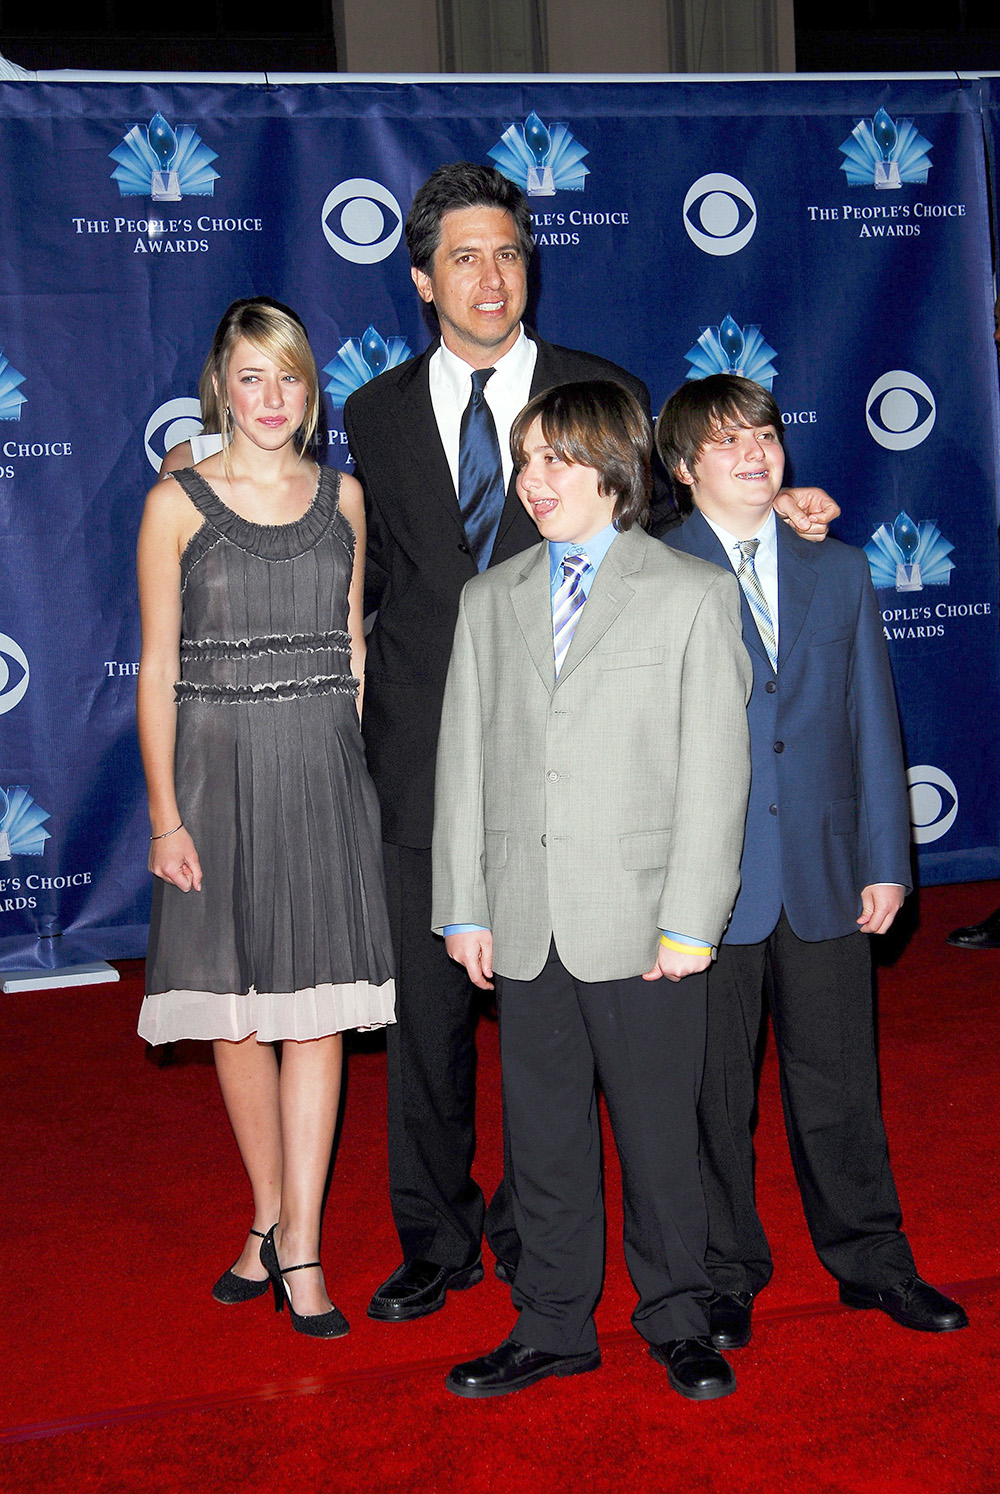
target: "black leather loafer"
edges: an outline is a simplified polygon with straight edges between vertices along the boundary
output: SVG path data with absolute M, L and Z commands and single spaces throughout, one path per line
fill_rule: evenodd
M 752 1331 L 751 1317 L 752 1313 L 753 1294 L 749 1292 L 722 1292 L 716 1294 L 709 1303 L 710 1340 L 715 1349 L 726 1350 L 742 1348 L 750 1342 Z
M 497 1258 L 494 1267 L 494 1273 L 497 1279 L 509 1286 L 513 1285 L 516 1273 L 517 1267 L 516 1263 L 509 1262 L 501 1258 Z
M 951 932 L 946 939 L 947 944 L 960 948 L 993 950 L 1000 949 L 1000 907 L 984 920 L 976 924 L 959 928 Z
M 918 1331 L 937 1332 L 953 1331 L 968 1326 L 967 1314 L 959 1304 L 945 1296 L 918 1276 L 910 1276 L 892 1287 L 879 1290 L 845 1283 L 840 1283 L 839 1294 L 841 1303 L 852 1308 L 881 1310 L 902 1326 Z
M 443 1306 L 448 1290 L 459 1290 L 474 1286 L 483 1280 L 484 1273 L 481 1260 L 478 1256 L 474 1261 L 461 1268 L 444 1267 L 425 1260 L 404 1261 L 374 1293 L 367 1311 L 369 1317 L 379 1321 L 392 1322 L 410 1321 L 435 1312 Z
M 513 1393 L 549 1376 L 567 1377 L 597 1369 L 601 1365 L 599 1349 L 580 1355 L 560 1356 L 519 1344 L 507 1339 L 492 1352 L 478 1359 L 454 1366 L 446 1378 L 446 1388 L 454 1394 L 468 1398 L 493 1397 Z
M 666 1368 L 670 1385 L 681 1395 L 691 1400 L 705 1400 L 725 1397 L 736 1390 L 736 1381 L 731 1367 L 708 1339 L 700 1337 L 649 1345 L 649 1352 L 655 1360 Z

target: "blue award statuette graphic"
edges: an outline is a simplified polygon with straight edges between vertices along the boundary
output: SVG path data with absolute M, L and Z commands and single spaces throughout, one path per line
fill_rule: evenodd
M 132 124 L 121 143 L 109 154 L 118 164 L 112 174 L 122 196 L 148 196 L 154 201 L 175 202 L 186 196 L 213 196 L 215 182 L 221 175 L 209 164 L 217 158 L 217 153 L 209 149 L 191 125 L 180 125 L 176 132 L 162 114 L 157 111 L 147 127 Z
M 50 816 L 34 800 L 26 788 L 19 786 L 11 786 L 5 790 L 0 788 L 0 862 L 10 860 L 13 856 L 28 855 L 38 856 L 43 853 L 45 841 L 50 838 L 50 833 L 41 827 Z
M 685 380 L 696 380 L 718 373 L 733 373 L 753 380 L 768 390 L 772 390 L 777 371 L 772 361 L 778 354 L 764 339 L 758 326 L 743 327 L 728 313 L 719 325 L 702 328 L 700 336 L 684 357 L 691 366 Z
M 926 184 L 931 164 L 929 154 L 932 144 L 918 132 L 912 120 L 902 119 L 896 123 L 881 106 L 871 120 L 863 119 L 857 122 L 850 136 L 839 148 L 846 158 L 841 165 L 850 186 L 873 186 L 877 189 L 900 189 L 904 183 Z
M 500 140 L 487 154 L 500 172 L 524 190 L 529 197 L 552 196 L 559 190 L 583 191 L 589 168 L 581 163 L 589 152 L 578 142 L 565 123 L 555 123 L 547 127 L 535 111 L 531 111 L 522 126 L 512 123 L 506 127 Z
M 334 359 L 324 367 L 323 372 L 331 377 L 324 390 L 330 395 L 333 408 L 342 408 L 349 395 L 381 373 L 398 365 L 412 356 L 411 350 L 403 338 L 392 336 L 387 343 L 373 326 L 369 325 L 362 337 L 346 339 Z
M 0 349 L 0 420 L 20 420 L 21 408 L 27 398 L 19 389 L 19 385 L 23 383 L 25 377 L 14 368 Z
M 902 509 L 891 525 L 883 523 L 864 547 L 868 558 L 873 584 L 878 589 L 894 589 L 898 592 L 917 592 L 930 585 L 949 585 L 954 563 L 949 557 L 955 546 L 946 539 L 932 520 L 915 521 Z

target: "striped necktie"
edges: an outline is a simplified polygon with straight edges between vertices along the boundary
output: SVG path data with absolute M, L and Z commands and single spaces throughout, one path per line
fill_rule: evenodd
M 741 557 L 737 572 L 737 576 L 746 597 L 758 631 L 772 667 L 776 672 L 777 666 L 777 647 L 772 619 L 760 581 L 755 568 L 755 557 L 760 541 L 755 538 L 737 542 Z
M 582 583 L 583 576 L 593 568 L 585 551 L 565 553 L 562 562 L 562 580 L 553 598 L 553 634 L 555 673 L 557 678 L 573 637 L 586 597 Z
M 480 572 L 488 565 L 505 500 L 502 465 L 495 423 L 484 393 L 485 385 L 496 369 L 476 369 L 471 374 L 472 391 L 461 421 L 459 449 L 459 505 L 468 544 Z

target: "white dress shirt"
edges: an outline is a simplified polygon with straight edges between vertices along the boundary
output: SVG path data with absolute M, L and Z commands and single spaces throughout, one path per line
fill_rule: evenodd
M 778 562 L 775 513 L 771 508 L 764 523 L 755 535 L 747 537 L 760 541 L 754 559 L 754 565 L 770 614 L 777 650 L 779 639 L 779 613 Z M 737 572 L 741 560 L 740 541 L 733 535 L 706 515 L 703 515 L 725 550 L 734 572 Z
M 492 413 L 499 445 L 505 492 L 509 484 L 514 465 L 509 446 L 510 430 L 516 416 L 528 401 L 537 354 L 537 345 L 526 336 L 522 325 L 516 342 L 508 352 L 496 360 L 494 373 L 484 387 L 484 397 Z M 457 495 L 459 474 L 459 448 L 461 421 L 472 392 L 472 367 L 446 347 L 443 340 L 429 361 L 429 385 L 432 408 Z

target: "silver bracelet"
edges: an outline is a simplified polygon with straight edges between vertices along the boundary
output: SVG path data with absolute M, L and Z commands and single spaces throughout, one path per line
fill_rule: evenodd
M 150 836 L 150 842 L 167 837 L 175 833 L 183 827 L 183 821 L 170 831 L 157 835 Z

